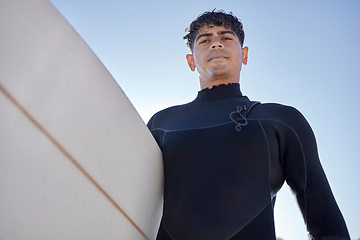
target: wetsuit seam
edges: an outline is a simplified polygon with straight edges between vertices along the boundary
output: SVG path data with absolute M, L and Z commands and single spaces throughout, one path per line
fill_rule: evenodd
M 165 139 L 167 132 L 165 131 L 162 138 L 161 145 L 162 147 L 164 145 Z
M 268 166 L 269 182 L 269 188 L 271 199 L 272 200 L 273 198 L 271 184 L 271 162 L 270 149 L 268 137 L 262 124 L 260 120 L 258 120 L 258 122 L 261 128 L 265 138 L 267 147 L 268 155 Z M 276 197 L 276 194 L 275 195 Z
M 168 130 L 163 128 L 155 128 L 151 129 L 151 133 L 152 132 L 157 130 L 170 133 L 171 132 L 189 131 L 190 130 L 198 130 L 212 128 L 221 126 L 226 125 L 232 123 L 233 123 L 233 121 L 229 121 L 227 122 L 221 123 L 219 124 L 211 125 L 203 127 L 188 128 L 172 130 Z M 247 118 L 248 121 L 258 121 L 267 120 L 276 121 L 288 126 L 290 128 L 295 132 L 290 126 L 283 122 L 275 119 L 265 119 L 267 118 L 261 119 L 257 119 Z M 256 105 L 255 103 L 254 105 Z
M 172 132 L 191 131 L 189 130 L 199 130 L 213 128 L 226 125 L 228 124 L 232 124 L 234 122 L 232 121 L 227 121 L 229 122 L 225 122 L 220 124 L 212 125 L 204 127 L 188 128 L 181 129 L 175 130 L 168 130 L 161 128 L 155 128 L 151 130 L 151 132 L 157 130 L 158 130 L 169 133 Z M 257 119 L 256 119 L 248 119 L 246 120 L 257 121 Z
M 253 107 L 254 107 L 259 104 L 261 104 L 261 102 L 259 101 L 257 101 L 253 103 L 248 110 L 248 114 L 249 114 Z
M 276 119 L 261 119 L 264 120 L 273 121 L 278 122 L 288 127 L 295 135 L 301 148 L 301 150 L 303 157 L 303 162 L 305 170 L 304 183 L 304 188 L 303 192 L 304 196 L 304 205 L 305 203 L 304 216 L 305 222 L 307 228 L 307 199 L 306 195 L 307 183 L 307 166 L 305 158 L 304 150 L 303 145 L 296 131 L 289 125 L 288 124 Z
M 264 211 L 265 207 L 266 209 L 268 205 L 271 204 L 271 201 L 265 205 L 261 210 L 256 213 L 258 214 L 256 214 L 240 228 L 237 231 L 233 232 L 235 233 L 224 239 L 225 240 L 231 240 L 231 238 L 233 238 L 235 236 L 242 230 L 251 222 L 263 211 Z
M 175 240 L 175 238 L 171 235 L 166 226 L 164 222 L 162 222 L 164 229 L 167 234 L 171 239 L 171 240 Z

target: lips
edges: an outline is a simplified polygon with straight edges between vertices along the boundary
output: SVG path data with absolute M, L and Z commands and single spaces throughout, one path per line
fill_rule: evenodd
M 208 57 L 208 61 L 209 61 L 217 59 L 224 59 L 228 58 L 224 55 L 214 54 L 216 55 L 214 55 L 209 58 Z

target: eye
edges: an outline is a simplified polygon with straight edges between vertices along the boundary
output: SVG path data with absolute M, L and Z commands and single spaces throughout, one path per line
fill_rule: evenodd
M 224 37 L 223 40 L 228 41 L 230 41 L 234 39 L 231 37 Z
M 200 41 L 199 40 L 199 45 L 205 44 L 209 42 L 209 40 L 205 39 Z

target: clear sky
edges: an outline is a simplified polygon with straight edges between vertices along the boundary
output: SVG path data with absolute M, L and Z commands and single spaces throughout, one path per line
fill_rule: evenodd
M 51 0 L 89 45 L 108 69 L 127 95 L 145 122 L 157 111 L 169 106 L 189 102 L 195 98 L 199 87 L 197 74 L 190 71 L 184 58 L 188 51 L 182 38 L 186 27 L 202 12 L 216 8 L 231 11 L 242 20 L 245 30 L 245 45 L 249 47 L 248 65 L 243 68 L 241 76 L 241 88 L 243 93 L 253 100 L 264 102 L 276 102 L 296 107 L 303 113 L 311 125 L 316 135 L 321 161 L 339 206 L 346 220 L 352 240 L 360 238 L 360 163 L 359 159 L 360 143 L 360 110 L 359 106 L 360 74 L 360 1 L 340 0 L 297 1 L 277 0 L 272 1 L 240 0 L 233 1 L 195 0 L 172 1 L 78 0 Z M 277 235 L 286 240 L 300 240 L 307 239 L 304 224 L 296 204 L 286 184 L 279 193 L 275 209 L 275 215 Z

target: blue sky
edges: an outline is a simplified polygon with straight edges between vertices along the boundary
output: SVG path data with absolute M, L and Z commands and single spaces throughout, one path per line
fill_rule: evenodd
M 107 68 L 125 92 L 145 122 L 157 111 L 169 106 L 188 102 L 194 99 L 199 89 L 197 74 L 190 71 L 184 58 L 188 51 L 182 38 L 186 27 L 202 12 L 216 8 L 231 11 L 242 20 L 245 30 L 245 45 L 249 47 L 249 59 L 241 74 L 241 91 L 253 100 L 264 102 L 276 102 L 296 107 L 303 113 L 313 128 L 317 139 L 320 158 L 335 196 L 347 223 L 352 239 L 360 238 L 360 177 L 359 173 L 360 126 L 358 122 L 360 115 L 359 100 L 360 46 L 360 1 L 322 1 L 284 1 L 257 1 L 253 0 L 233 1 L 193 0 L 173 1 L 59 0 L 50 0 L 59 10 L 90 46 Z M 306 240 L 306 233 L 300 212 L 286 184 L 279 193 L 275 211 L 277 235 L 287 240 Z

